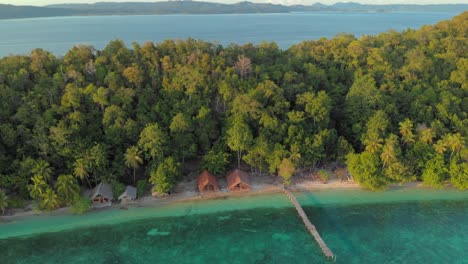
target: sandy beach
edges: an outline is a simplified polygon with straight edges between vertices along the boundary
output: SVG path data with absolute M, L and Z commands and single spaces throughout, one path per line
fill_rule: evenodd
M 175 187 L 173 192 L 169 195 L 161 197 L 154 197 L 149 194 L 137 199 L 134 203 L 128 204 L 121 204 L 115 201 L 111 206 L 100 208 L 91 206 L 90 211 L 100 210 L 101 211 L 113 209 L 126 209 L 142 207 L 158 207 L 165 205 L 195 201 L 226 199 L 230 197 L 244 197 L 281 192 L 283 187 L 282 179 L 279 177 L 274 177 L 267 175 L 258 175 L 251 177 L 252 190 L 247 191 L 233 192 L 226 190 L 226 182 L 224 178 L 218 180 L 221 187 L 220 192 L 199 193 L 196 187 L 196 179 L 182 181 Z M 343 181 L 333 177 L 325 183 L 319 180 L 315 180 L 310 177 L 297 177 L 288 188 L 294 191 L 306 191 L 311 192 L 321 190 L 344 189 L 360 189 L 361 187 L 353 181 Z M 63 207 L 53 211 L 40 211 L 32 209 L 11 209 L 4 215 L 0 217 L 0 222 L 9 222 L 17 220 L 39 216 L 58 216 L 71 214 L 70 207 Z M 389 188 L 418 187 L 423 185 L 418 182 L 413 182 L 402 185 L 397 185 L 389 186 Z

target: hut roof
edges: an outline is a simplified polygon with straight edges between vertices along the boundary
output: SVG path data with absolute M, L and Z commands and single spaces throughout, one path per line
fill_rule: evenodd
M 206 170 L 205 170 L 199 175 L 197 183 L 199 191 L 202 191 L 206 185 L 210 184 L 214 186 L 214 190 L 217 191 L 218 189 L 218 183 L 216 177 L 212 174 Z
M 249 177 L 247 173 L 239 169 L 236 169 L 232 171 L 232 172 L 228 174 L 227 179 L 227 188 L 230 189 L 241 182 L 249 186 L 250 186 L 249 181 L 250 183 Z
M 126 188 L 124 192 L 119 196 L 118 200 L 120 200 L 126 197 L 128 198 L 135 199 L 137 198 L 137 189 L 135 187 L 131 186 L 126 186 Z
M 103 197 L 108 199 L 111 200 L 113 199 L 113 193 L 112 188 L 109 184 L 102 182 L 98 184 L 94 189 L 91 196 L 91 199 L 93 199 L 100 195 Z

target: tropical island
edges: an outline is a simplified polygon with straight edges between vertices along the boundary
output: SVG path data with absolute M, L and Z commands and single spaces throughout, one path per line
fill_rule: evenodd
M 42 210 L 53 210 L 63 206 L 72 206 L 76 212 L 85 212 L 90 202 L 84 190 L 93 189 L 99 193 L 104 181 L 115 195 L 139 192 L 140 197 L 152 190 L 157 195 L 172 194 L 180 184 L 192 182 L 195 190 L 198 175 L 206 169 L 214 177 L 223 178 L 231 169 L 240 168 L 254 181 L 273 181 L 277 186 L 317 179 L 323 182 L 352 180 L 367 190 L 381 190 L 392 184 L 419 182 L 426 186 L 437 188 L 449 186 L 462 190 L 468 189 L 467 112 L 467 77 L 466 26 L 468 16 L 467 11 L 449 21 L 402 32 L 389 31 L 375 36 L 364 36 L 359 39 L 345 33 L 334 38 L 299 43 L 287 50 L 281 50 L 273 43 L 222 46 L 217 44 L 194 40 L 168 40 L 161 43 L 134 44 L 129 48 L 120 40 L 111 41 L 102 51 L 89 46 L 75 46 L 63 57 L 57 57 L 45 50 L 35 49 L 27 56 L 10 56 L 0 59 L 0 93 L 3 99 L 0 105 L 0 210 L 25 207 L 32 198 L 34 208 Z M 137 189 L 126 190 L 125 185 L 132 185 Z
M 125 44 L 122 40 L 113 40 L 102 50 L 78 44 L 62 56 L 38 48 L 25 55 L 12 55 L 0 59 L 0 211 L 0 245 L 3 263 L 205 263 L 389 263 L 461 263 L 468 258 L 468 192 L 466 95 L 467 87 L 466 27 L 468 16 L 466 12 L 450 20 L 416 30 L 394 31 L 358 37 L 348 34 L 297 43 L 285 51 L 275 43 L 222 45 L 194 39 Z M 30 24 L 27 20 L 10 22 Z
M 422 5 L 392 4 L 394 5 L 366 5 L 352 2 L 346 3 L 336 3 L 332 5 L 328 5 L 317 3 L 310 5 L 278 5 L 266 3 L 255 3 L 244 1 L 233 4 L 227 4 L 197 1 L 162 1 L 160 2 L 147 3 L 127 2 L 119 3 L 99 2 L 92 4 L 58 4 L 43 6 L 20 6 L 0 4 L 0 19 L 70 16 L 94 16 L 117 15 L 154 15 L 177 14 L 219 14 L 274 13 L 309 12 L 461 12 L 468 9 L 468 4 L 444 4 Z

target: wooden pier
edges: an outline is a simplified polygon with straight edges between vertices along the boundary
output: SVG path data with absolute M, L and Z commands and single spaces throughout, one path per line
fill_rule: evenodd
M 316 242 L 317 242 L 323 253 L 327 259 L 328 260 L 336 261 L 336 257 L 328 247 L 327 245 L 321 237 L 316 228 L 310 221 L 306 214 L 294 195 L 288 190 L 283 188 L 284 193 L 286 194 L 292 203 L 295 207 L 297 211 L 305 226 L 309 232 L 314 238 Z

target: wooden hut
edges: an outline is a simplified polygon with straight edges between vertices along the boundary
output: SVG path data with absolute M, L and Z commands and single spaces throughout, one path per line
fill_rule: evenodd
M 137 199 L 137 190 L 135 187 L 131 186 L 126 186 L 126 188 L 124 192 L 119 196 L 118 200 L 122 202 L 123 203 L 129 203 Z
M 112 188 L 109 184 L 102 182 L 96 186 L 93 191 L 90 197 L 94 205 L 95 204 L 99 204 L 110 203 L 113 199 L 113 193 Z
M 251 188 L 249 177 L 247 173 L 238 169 L 236 169 L 232 171 L 232 172 L 228 174 L 227 179 L 227 188 L 232 191 L 250 190 Z
M 219 190 L 219 186 L 216 177 L 212 174 L 205 170 L 199 175 L 197 183 L 199 191 L 200 192 L 205 192 L 210 191 L 215 192 Z

